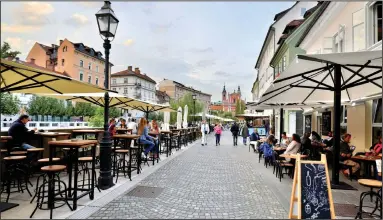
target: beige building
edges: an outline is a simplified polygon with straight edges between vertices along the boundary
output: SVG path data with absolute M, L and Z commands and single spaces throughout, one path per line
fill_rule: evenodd
M 156 102 L 156 82 L 146 74 L 141 72 L 137 66 L 133 71 L 133 66 L 127 66 L 129 67 L 125 70 L 115 73 L 111 74 L 111 89 L 119 93 L 129 97 L 151 102 Z
M 53 44 L 50 46 L 44 45 L 36 42 L 29 52 L 26 61 L 48 69 L 62 73 L 64 73 L 72 78 L 83 81 L 103 87 L 104 87 L 104 74 L 105 60 L 101 52 L 97 51 L 92 48 L 87 46 L 82 43 L 74 43 L 66 39 L 60 41 L 60 45 Z M 110 63 L 109 73 L 111 73 L 111 67 L 114 65 Z
M 164 79 L 163 81 L 159 82 L 159 90 L 165 92 L 171 97 L 169 98 L 175 99 L 177 100 L 181 98 L 187 93 L 191 93 L 196 95 L 197 96 L 197 100 L 203 103 L 206 109 L 210 105 L 211 101 L 211 95 L 194 89 L 190 87 L 188 87 L 178 82 L 172 80 Z

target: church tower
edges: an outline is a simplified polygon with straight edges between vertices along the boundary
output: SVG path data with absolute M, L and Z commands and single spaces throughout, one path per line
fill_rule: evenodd
M 225 86 L 225 83 L 223 88 L 222 95 L 222 102 L 226 101 L 227 99 L 227 94 Z
M 238 90 L 239 98 L 241 98 L 241 93 L 240 86 L 238 86 Z

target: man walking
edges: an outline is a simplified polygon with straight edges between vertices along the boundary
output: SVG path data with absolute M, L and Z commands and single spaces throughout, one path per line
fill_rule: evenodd
M 239 127 L 235 121 L 230 130 L 232 132 L 233 138 L 233 142 L 234 146 L 237 146 L 238 135 L 239 131 Z
M 203 122 L 202 120 L 201 129 L 202 137 L 201 142 L 202 146 L 207 145 L 207 139 L 206 135 L 210 132 L 210 129 L 208 123 L 207 125 L 205 119 Z
M 247 143 L 247 138 L 249 135 L 249 130 L 246 122 L 245 121 L 244 126 L 242 130 L 242 134 L 243 140 L 244 145 L 246 146 L 247 145 L 246 141 Z

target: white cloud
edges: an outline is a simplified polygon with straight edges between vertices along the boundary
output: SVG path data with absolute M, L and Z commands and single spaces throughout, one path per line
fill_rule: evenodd
M 16 24 L 25 25 L 36 25 L 38 26 L 48 24 L 53 22 L 48 18 L 48 15 L 52 14 L 54 12 L 54 8 L 51 4 L 43 2 L 24 2 L 21 6 L 16 9 L 14 14 L 15 18 Z
M 17 37 L 8 37 L 7 39 L 6 37 L 6 42 L 8 42 L 13 50 L 21 50 L 23 48 L 24 42 L 21 38 Z
M 66 23 L 71 25 L 78 26 L 86 25 L 90 23 L 89 19 L 84 15 L 82 14 L 76 13 L 72 15 L 71 18 L 69 18 L 66 22 Z
M 5 33 L 5 32 L 12 33 L 23 33 L 32 32 L 36 31 L 40 29 L 40 27 L 29 25 L 21 25 L 15 24 L 9 25 L 5 23 L 1 23 L 1 31 Z
M 44 2 L 25 2 L 21 8 L 21 11 L 24 13 L 28 13 L 38 15 L 46 15 L 50 14 L 54 12 L 54 9 L 52 5 L 48 3 Z
M 92 8 L 99 7 L 101 8 L 102 4 L 102 2 L 94 2 L 88 1 L 90 2 L 86 1 L 88 2 L 76 2 L 83 6 L 88 8 Z
M 133 44 L 134 43 L 133 39 L 129 39 L 123 42 L 125 43 L 122 43 L 126 46 L 129 46 Z

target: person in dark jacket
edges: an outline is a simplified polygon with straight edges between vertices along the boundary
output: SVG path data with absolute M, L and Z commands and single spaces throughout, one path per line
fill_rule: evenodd
M 249 131 L 247 123 L 245 121 L 244 126 L 242 129 L 242 132 L 243 142 L 246 147 L 247 144 L 247 137 L 249 137 Z
M 11 126 L 8 131 L 9 136 L 12 136 L 12 142 L 14 147 L 20 147 L 26 150 L 28 149 L 35 148 L 27 143 L 30 137 L 37 129 L 38 128 L 33 128 L 35 129 L 30 131 L 25 127 L 26 123 L 30 120 L 28 115 L 21 115 L 18 120 L 14 122 Z
M 238 138 L 239 128 L 236 122 L 235 121 L 230 130 L 232 132 L 233 138 L 233 142 L 234 146 L 237 146 L 237 142 Z

